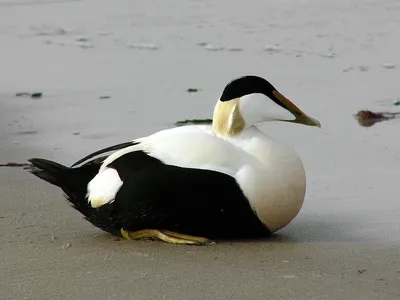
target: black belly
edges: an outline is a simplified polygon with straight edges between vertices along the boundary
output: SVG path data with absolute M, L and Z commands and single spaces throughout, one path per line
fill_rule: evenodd
M 130 231 L 145 229 L 164 229 L 186 234 L 214 238 L 247 238 L 264 236 L 270 233 L 269 229 L 259 220 L 240 188 L 232 177 L 219 172 L 205 170 L 185 168 L 167 165 L 141 152 L 137 152 L 124 155 L 109 165 L 117 170 L 124 184 L 119 191 L 113 204 L 113 216 L 124 229 Z

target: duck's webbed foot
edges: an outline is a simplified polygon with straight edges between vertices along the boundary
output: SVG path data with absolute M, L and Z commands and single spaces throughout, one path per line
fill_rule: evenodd
M 202 237 L 192 236 L 178 233 L 166 230 L 148 229 L 141 230 L 130 232 L 125 230 L 121 227 L 121 233 L 124 238 L 132 240 L 151 239 L 158 239 L 167 243 L 189 245 L 205 245 L 211 243 L 209 239 Z

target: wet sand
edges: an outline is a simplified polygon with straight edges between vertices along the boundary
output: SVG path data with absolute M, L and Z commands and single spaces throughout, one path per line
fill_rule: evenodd
M 293 222 L 270 239 L 259 241 L 222 242 L 206 247 L 178 246 L 146 241 L 134 242 L 119 240 L 94 228 L 66 203 L 60 190 L 39 180 L 20 168 L 0 168 L 0 298 L 7 299 L 287 299 L 400 299 L 400 204 L 397 190 L 400 166 L 399 123 L 396 119 L 379 123 L 367 128 L 359 125 L 353 115 L 360 109 L 399 112 L 393 102 L 400 94 L 399 84 L 400 70 L 398 33 L 400 6 L 396 1 L 256 1 L 250 6 L 244 3 L 179 1 L 167 3 L 162 1 L 133 3 L 129 1 L 12 1 L 0 0 L 0 36 L 2 52 L 0 59 L 0 163 L 23 162 L 30 157 L 43 157 L 70 164 L 97 148 L 128 140 L 170 127 L 178 120 L 210 117 L 215 102 L 226 82 L 242 74 L 255 73 L 268 79 L 285 95 L 308 113 L 321 121 L 323 129 L 275 123 L 262 126 L 263 130 L 295 147 L 303 159 L 308 179 L 307 197 L 301 212 Z M 16 97 L 18 92 L 43 92 L 42 98 Z M 199 88 L 198 93 L 187 93 L 187 88 Z

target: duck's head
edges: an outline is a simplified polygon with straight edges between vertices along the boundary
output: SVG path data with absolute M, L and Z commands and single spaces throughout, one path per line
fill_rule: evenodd
M 214 109 L 213 122 L 213 128 L 214 132 L 220 135 L 225 135 L 232 136 L 238 134 L 246 128 L 253 126 L 260 123 L 271 121 L 281 121 L 290 122 L 312 126 L 321 127 L 319 121 L 307 115 L 288 99 L 275 89 L 273 85 L 263 78 L 256 76 L 244 76 L 233 80 L 228 83 Z

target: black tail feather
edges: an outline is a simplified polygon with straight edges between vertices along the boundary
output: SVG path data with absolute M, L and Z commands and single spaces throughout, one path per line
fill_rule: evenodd
M 86 199 L 86 187 L 90 180 L 97 174 L 93 168 L 93 172 L 84 169 L 83 167 L 79 168 L 69 168 L 53 161 L 40 158 L 33 158 L 28 160 L 32 165 L 29 171 L 34 175 L 53 185 L 60 187 L 66 195 L 68 200 L 72 203 L 74 207 L 83 213 L 89 208 Z
M 59 187 L 63 188 L 63 179 L 68 176 L 68 172 L 69 168 L 55 162 L 49 160 L 38 158 L 34 158 L 27 160 L 33 165 L 29 169 L 30 172 L 40 178 L 50 183 Z
M 74 163 L 71 167 L 74 167 L 96 156 L 100 154 L 104 154 L 104 153 L 122 149 L 133 145 L 137 144 L 137 142 L 129 141 L 130 142 L 126 142 L 115 145 L 105 148 L 99 150 L 90 154 Z
M 89 162 L 79 167 L 70 168 L 50 160 L 39 158 L 33 158 L 28 160 L 32 165 L 26 168 L 29 172 L 47 182 L 59 187 L 63 190 L 65 197 L 76 210 L 83 214 L 85 218 L 95 226 L 107 232 L 114 234 L 119 235 L 119 223 L 113 215 L 113 208 L 112 204 L 103 206 L 99 208 L 95 209 L 91 207 L 86 198 L 87 186 L 89 182 L 97 173 L 105 157 L 100 157 Z

